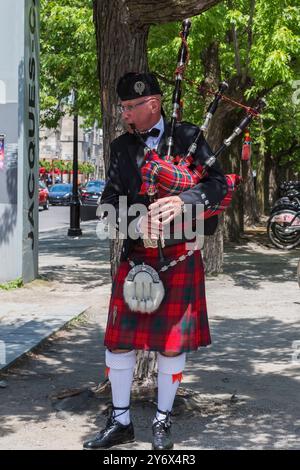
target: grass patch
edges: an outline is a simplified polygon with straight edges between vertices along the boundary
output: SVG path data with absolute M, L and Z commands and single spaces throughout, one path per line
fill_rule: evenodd
M 23 282 L 22 278 L 18 278 L 18 279 L 8 282 L 9 283 L 0 284 L 0 290 L 10 290 L 23 287 Z
M 64 327 L 65 330 L 69 331 L 75 328 L 83 325 L 87 323 L 88 319 L 85 311 L 76 317 L 69 321 Z

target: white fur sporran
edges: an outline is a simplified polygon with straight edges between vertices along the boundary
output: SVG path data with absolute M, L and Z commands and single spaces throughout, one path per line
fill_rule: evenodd
M 143 263 L 135 266 L 130 270 L 124 282 L 123 292 L 124 300 L 132 311 L 150 314 L 156 311 L 159 307 L 165 295 L 165 290 L 162 282 L 156 270 L 150 266 Z

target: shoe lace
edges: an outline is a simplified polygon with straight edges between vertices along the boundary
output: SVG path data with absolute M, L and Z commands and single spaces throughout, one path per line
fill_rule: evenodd
M 116 418 L 127 412 L 126 411 L 131 407 L 129 406 L 125 408 L 121 408 L 112 406 L 111 411 L 106 423 L 105 428 L 97 433 L 96 437 L 99 438 L 107 431 L 117 423 L 118 421 Z M 115 412 L 117 410 L 122 410 L 122 412 L 116 415 Z
M 110 427 L 116 424 L 116 422 L 118 422 L 117 418 L 122 415 L 126 413 L 130 408 L 130 404 L 128 407 L 118 407 L 112 406 L 111 414 L 110 415 L 107 421 L 107 427 Z M 117 414 L 116 413 L 117 410 L 121 410 L 123 411 Z
M 157 411 L 161 414 L 164 414 L 166 417 L 162 419 L 157 419 L 157 421 L 153 425 L 158 433 L 161 434 L 165 433 L 171 426 L 172 422 L 170 416 L 171 418 L 171 413 L 170 411 L 164 412 L 160 410 Z

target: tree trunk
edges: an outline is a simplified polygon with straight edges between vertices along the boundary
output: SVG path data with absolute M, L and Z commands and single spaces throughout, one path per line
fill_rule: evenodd
M 246 225 L 254 225 L 259 221 L 259 217 L 254 186 L 254 181 L 253 177 L 251 161 L 250 160 L 246 161 L 242 161 L 242 169 L 243 191 L 243 198 L 244 218 Z
M 224 217 L 222 213 L 219 217 L 219 223 L 216 232 L 213 236 L 206 236 L 205 241 L 203 254 L 203 258 L 205 270 L 205 274 L 217 274 L 222 272 L 223 268 L 223 253 L 224 255 L 223 245 Z
M 225 228 L 224 235 L 227 240 L 237 242 L 240 240 L 240 236 L 244 229 L 244 216 L 243 193 L 243 186 L 242 184 L 234 194 L 231 205 L 226 211 L 224 216 L 225 224 Z M 241 175 L 241 141 L 238 139 L 233 142 L 230 151 L 225 156 L 224 161 L 225 173 L 233 173 Z M 228 137 L 236 126 L 239 120 L 237 117 L 236 113 L 231 113 L 232 124 L 228 123 L 226 137 Z
M 103 136 L 103 153 L 106 172 L 109 165 L 109 148 L 110 142 L 122 132 L 121 117 L 117 109 L 117 104 L 118 100 L 116 92 L 116 85 L 119 78 L 127 72 L 134 70 L 138 72 L 148 70 L 147 57 L 147 41 L 149 26 L 142 26 L 135 28 L 130 24 L 126 8 L 123 2 L 115 0 L 105 1 L 94 1 L 94 18 L 96 29 L 97 48 L 98 58 L 98 69 L 100 89 Z
M 266 158 L 264 149 L 259 152 L 257 167 L 256 182 L 256 196 L 258 211 L 260 215 L 264 215 L 266 210 L 265 201 L 265 188 L 266 174 L 265 176 L 266 164 L 265 160 Z
M 240 189 L 234 194 L 231 206 L 226 211 L 225 215 L 220 219 L 219 229 L 213 237 L 206 237 L 204 248 L 204 257 L 206 264 L 206 272 L 220 272 L 222 268 L 223 252 L 223 246 L 222 233 L 225 232 L 225 237 L 232 241 L 238 241 L 243 230 L 243 191 Z M 231 134 L 239 121 L 241 114 L 237 112 L 235 106 L 227 102 L 222 101 L 214 117 L 211 125 L 208 131 L 207 140 L 214 151 L 218 149 L 226 138 Z M 206 77 L 204 84 L 208 89 L 217 89 L 220 82 L 221 72 L 220 72 L 218 44 L 214 42 L 210 44 L 201 57 Z M 235 173 L 240 174 L 241 170 L 241 144 L 240 139 L 236 139 L 233 143 L 229 151 L 223 153 L 219 160 L 221 165 L 226 173 Z M 236 76 L 231 79 L 227 95 L 238 101 L 244 101 L 244 91 L 249 85 L 249 78 L 245 77 L 243 84 L 240 83 L 240 78 Z M 211 101 L 211 97 L 206 98 L 206 105 Z M 214 256 L 210 255 L 214 252 Z
M 235 242 L 239 242 L 240 236 L 244 229 L 243 195 L 243 188 L 241 184 L 237 191 L 233 195 L 231 206 L 226 211 L 224 215 L 224 239 L 230 241 Z M 232 144 L 229 151 L 224 154 L 222 161 L 225 173 L 233 173 L 241 175 L 241 149 L 242 145 L 240 139 L 235 139 Z M 224 139 L 228 137 L 236 126 L 240 119 L 239 114 L 233 109 L 231 112 L 227 114 L 226 123 L 224 130 Z
M 276 176 L 276 164 L 274 158 L 272 158 L 271 154 L 267 153 L 265 161 L 265 204 L 266 212 L 269 213 L 277 197 L 278 190 Z
M 219 273 L 222 271 L 223 259 L 223 217 L 219 217 L 219 224 L 216 232 L 214 235 L 205 237 L 204 244 L 203 257 L 206 274 Z M 219 59 L 219 50 L 218 43 L 212 42 L 202 54 L 201 57 L 204 69 L 205 79 L 203 85 L 209 89 L 217 89 L 220 82 L 221 73 Z M 213 150 L 216 150 L 220 145 L 222 141 L 222 127 L 218 121 L 218 118 L 214 118 L 212 123 L 208 130 L 207 140 Z M 205 103 L 206 110 L 212 99 L 210 95 L 206 95 Z
M 279 187 L 282 182 L 289 180 L 289 167 L 285 165 L 280 165 L 281 161 L 280 156 L 273 155 L 273 159 L 274 169 L 275 181 L 273 191 L 273 196 L 272 205 L 274 205 L 275 201 L 279 198 L 280 194 Z
M 108 1 L 94 1 L 94 19 L 96 30 L 98 61 L 98 70 L 99 76 L 102 118 L 103 138 L 103 155 L 106 174 L 109 166 L 110 155 L 109 149 L 111 141 L 124 131 L 121 121 L 121 116 L 118 112 L 117 106 L 118 102 L 116 91 L 116 85 L 119 78 L 127 72 L 134 70 L 138 72 L 148 70 L 147 55 L 147 42 L 149 26 L 135 28 L 130 24 L 128 14 L 126 9 L 124 3 L 116 0 Z M 110 256 L 112 277 L 114 277 L 119 263 L 122 240 L 117 239 L 111 242 L 111 247 Z
M 257 166 L 256 189 L 256 194 L 258 210 L 261 215 L 265 214 L 266 206 L 266 197 L 265 199 L 266 190 L 265 186 L 266 180 L 266 171 L 267 167 L 266 162 L 266 143 L 264 129 L 262 120 L 260 120 L 260 129 L 261 127 L 260 136 L 260 143 L 258 147 L 258 161 Z

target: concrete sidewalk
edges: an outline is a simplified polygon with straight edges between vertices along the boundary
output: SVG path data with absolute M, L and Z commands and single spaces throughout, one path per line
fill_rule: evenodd
M 300 340 L 300 291 L 296 278 L 297 263 L 300 251 L 284 252 L 245 240 L 241 246 L 226 245 L 224 259 L 224 273 L 216 277 L 208 277 L 206 284 L 209 317 L 213 342 L 211 346 L 189 354 L 182 388 L 196 392 L 198 398 L 193 401 L 195 408 L 176 417 L 173 432 L 176 449 L 300 449 L 300 354 L 296 351 Z M 79 240 L 67 239 L 64 230 L 41 235 L 40 273 L 48 280 L 39 280 L 23 288 L 8 292 L 0 292 L 1 315 L 3 320 L 4 305 L 9 316 L 13 314 L 9 308 L 18 304 L 24 326 L 29 315 L 38 315 L 29 322 L 40 321 L 41 329 L 56 319 L 52 314 L 63 313 L 72 306 L 74 315 L 81 309 L 86 309 L 87 322 L 76 326 L 65 335 L 55 338 L 33 357 L 14 366 L 2 377 L 7 383 L 7 392 L 1 391 L 0 415 L 3 425 L 0 449 L 82 449 L 82 441 L 104 425 L 107 418 L 98 412 L 106 405 L 86 395 L 62 400 L 60 409 L 52 406 L 51 392 L 59 393 L 66 389 L 93 387 L 103 380 L 104 362 L 103 338 L 110 292 L 109 244 L 96 239 L 94 222 L 84 228 L 84 236 Z M 132 412 L 137 441 L 120 449 L 150 449 L 151 423 L 156 407 L 152 399 L 133 402 Z M 51 313 L 47 320 L 40 315 L 42 310 Z M 25 332 L 32 332 L 31 323 Z M 6 315 L 7 331 L 10 330 Z
M 40 279 L 28 284 L 22 288 L 9 291 L 0 290 L 0 370 L 12 365 L 15 361 L 34 348 L 51 335 L 82 314 L 91 306 L 94 300 L 93 293 L 96 287 L 103 286 L 103 291 L 110 292 L 110 266 L 107 261 L 109 257 L 108 243 L 99 241 L 95 234 L 96 221 L 83 223 L 83 236 L 79 238 L 71 238 L 66 235 L 67 230 L 63 227 L 55 230 L 40 233 L 39 240 L 39 271 Z

